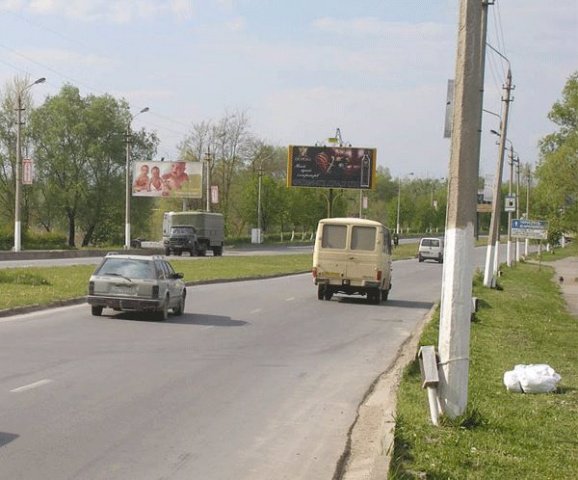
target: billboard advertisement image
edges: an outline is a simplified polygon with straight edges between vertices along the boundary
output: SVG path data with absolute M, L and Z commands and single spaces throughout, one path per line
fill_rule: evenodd
M 132 195 L 144 197 L 168 197 L 191 198 L 202 198 L 202 165 L 200 162 L 166 161 L 161 162 L 155 161 L 134 161 L 132 168 Z
M 358 189 L 373 189 L 376 176 L 376 150 L 371 148 L 355 147 L 303 146 L 289 146 L 288 163 L 287 185 L 291 187 L 347 188 Z

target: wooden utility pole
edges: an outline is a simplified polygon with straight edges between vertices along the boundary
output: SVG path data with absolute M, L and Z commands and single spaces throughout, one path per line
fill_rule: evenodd
M 482 37 L 483 25 L 482 8 L 488 8 L 481 0 L 461 0 L 460 7 L 455 83 L 452 142 L 449 172 L 448 203 L 446 226 L 446 243 L 442 284 L 439 343 L 440 368 L 439 399 L 443 412 L 452 419 L 464 413 L 467 405 L 470 331 L 472 296 L 473 259 L 477 196 L 477 181 L 479 173 L 479 151 L 482 109 L 483 72 L 482 45 L 486 40 Z

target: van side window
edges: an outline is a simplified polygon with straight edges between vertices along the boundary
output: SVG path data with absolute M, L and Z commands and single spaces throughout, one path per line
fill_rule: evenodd
M 326 224 L 323 226 L 322 243 L 322 248 L 346 249 L 347 229 L 347 225 L 334 225 Z
M 352 230 L 351 241 L 351 250 L 357 250 L 374 251 L 375 247 L 376 235 L 376 227 L 371 227 L 353 226 Z

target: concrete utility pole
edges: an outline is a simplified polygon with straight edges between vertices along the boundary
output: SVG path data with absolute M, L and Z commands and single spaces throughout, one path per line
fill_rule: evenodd
M 516 219 L 520 219 L 520 158 L 521 157 L 517 156 L 516 173 Z M 518 262 L 520 261 L 520 241 L 519 237 L 516 237 L 515 252 L 515 261 Z
M 472 288 L 474 240 L 474 227 L 476 218 L 477 182 L 479 171 L 480 131 L 482 112 L 483 69 L 482 46 L 485 41 L 481 33 L 485 31 L 483 9 L 487 8 L 487 3 L 482 4 L 481 0 L 461 0 L 456 65 L 452 143 L 449 172 L 448 203 L 445 240 L 446 246 L 443 272 L 440 314 L 440 329 L 438 346 L 440 361 L 439 365 L 440 381 L 439 386 L 440 404 L 445 414 L 454 418 L 464 413 L 467 405 Z
M 530 197 L 531 175 L 531 168 L 529 162 L 526 166 L 527 191 L 526 192 L 526 211 L 525 216 L 526 220 L 529 220 L 529 207 Z M 529 253 L 529 240 L 527 237 L 525 240 L 525 247 L 524 254 L 526 258 Z
M 512 212 L 510 209 L 508 212 L 507 241 L 507 266 L 510 267 L 512 266 L 512 234 L 511 230 L 512 216 Z M 510 160 L 509 164 L 510 166 L 510 170 L 508 188 L 508 194 L 511 199 L 513 191 L 513 166 L 515 162 L 514 151 L 513 145 L 510 141 L 510 154 L 509 156 Z
M 493 192 L 493 197 L 492 210 L 485 265 L 484 278 L 483 283 L 485 287 L 490 288 L 494 286 L 495 274 L 497 274 L 497 260 L 499 253 L 499 225 L 501 209 L 501 182 L 503 169 L 505 146 L 508 125 L 509 107 L 511 100 L 512 80 L 511 69 L 508 68 L 506 83 L 503 88 L 505 92 L 505 96 L 503 97 L 504 107 L 499 136 L 499 150 Z

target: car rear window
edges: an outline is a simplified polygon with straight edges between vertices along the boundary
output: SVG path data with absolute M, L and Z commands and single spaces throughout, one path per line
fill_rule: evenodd
M 439 247 L 439 240 L 437 239 L 422 239 L 421 244 L 422 246 L 431 247 Z
M 334 225 L 326 224 L 323 226 L 322 241 L 322 247 L 324 248 L 345 249 L 346 245 L 347 231 L 347 225 Z
M 375 249 L 376 233 L 376 227 L 354 226 L 352 230 L 351 243 L 351 250 L 357 250 L 372 251 Z
M 131 259 L 107 258 L 96 274 L 101 275 L 119 275 L 133 279 L 152 279 L 156 278 L 156 274 L 154 266 L 152 262 L 143 260 Z

